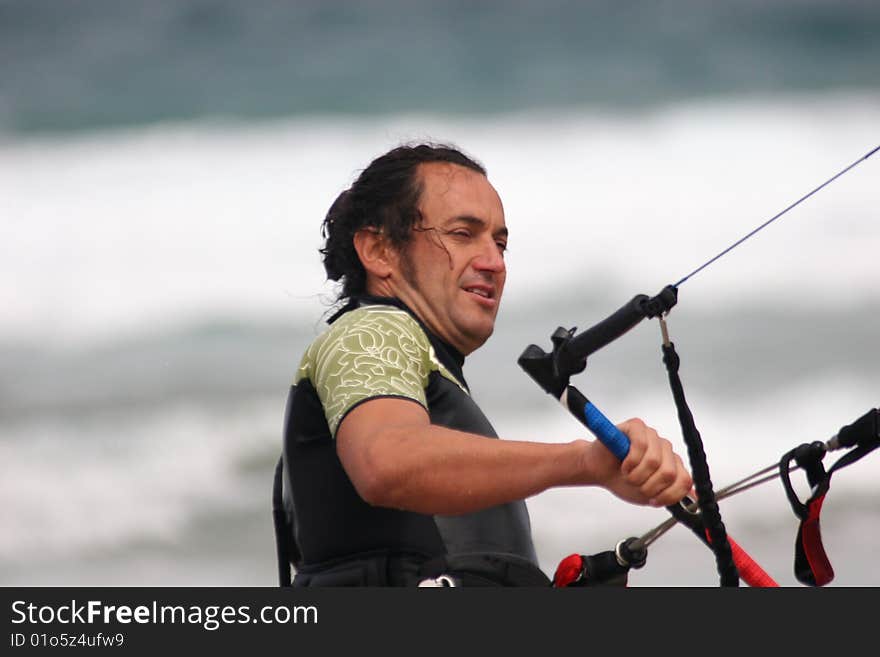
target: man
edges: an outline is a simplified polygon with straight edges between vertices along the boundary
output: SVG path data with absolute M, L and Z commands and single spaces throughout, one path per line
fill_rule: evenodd
M 341 301 L 347 302 L 303 356 L 289 400 L 284 442 L 284 507 L 292 533 L 289 558 L 297 570 L 294 585 L 413 585 L 425 575 L 425 564 L 462 555 L 501 555 L 512 563 L 537 567 L 525 499 L 549 488 L 561 486 L 601 486 L 630 503 L 664 506 L 678 502 L 690 490 L 691 478 L 669 443 L 637 418 L 618 425 L 632 444 L 622 464 L 598 441 L 576 440 L 560 443 L 500 440 L 471 397 L 462 370 L 464 359 L 491 336 L 505 284 L 508 233 L 502 203 L 481 165 L 454 148 L 424 144 L 398 147 L 374 160 L 332 205 L 324 222 L 324 263 L 329 279 L 342 282 Z

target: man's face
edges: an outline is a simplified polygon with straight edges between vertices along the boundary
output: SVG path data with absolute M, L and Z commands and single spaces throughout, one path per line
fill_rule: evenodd
M 465 354 L 469 354 L 483 344 L 492 333 L 506 278 L 506 270 L 503 256 L 507 243 L 507 231 L 501 199 L 485 176 L 468 168 L 446 163 L 426 163 L 418 168 L 423 191 L 418 205 L 423 219 L 414 228 L 412 238 L 400 254 L 398 275 L 393 277 L 394 292 L 439 336 Z

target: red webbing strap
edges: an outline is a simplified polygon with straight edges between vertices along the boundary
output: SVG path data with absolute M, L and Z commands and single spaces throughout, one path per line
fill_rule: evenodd
M 834 571 L 825 551 L 822 541 L 820 527 L 820 517 L 821 509 L 827 490 L 807 503 L 808 513 L 801 521 L 796 539 L 795 562 L 794 568 L 797 579 L 805 584 L 813 586 L 823 586 L 834 579 Z
M 807 466 L 808 480 L 814 492 L 805 505 L 799 502 L 790 483 L 788 464 L 796 450 L 784 456 L 780 466 L 783 483 L 793 509 L 800 519 L 800 523 L 796 539 L 794 572 L 798 580 L 807 585 L 823 586 L 834 579 L 834 571 L 823 546 L 820 528 L 820 514 L 825 497 L 830 488 L 831 477 L 836 471 L 857 461 L 880 446 L 880 414 L 877 409 L 872 409 L 855 422 L 841 429 L 838 434 L 843 446 L 856 446 L 841 457 L 824 473 L 817 467 L 812 472 L 808 469 L 810 464 L 797 461 L 802 467 Z
M 800 521 L 795 543 L 794 575 L 801 583 L 810 586 L 823 586 L 833 580 L 834 572 L 823 545 L 820 528 L 820 515 L 823 502 L 830 487 L 831 477 L 835 469 L 839 467 L 839 461 L 826 472 L 821 462 L 826 453 L 826 446 L 820 442 L 803 444 L 783 455 L 780 461 L 780 477 L 793 510 Z M 795 492 L 790 480 L 790 471 L 792 459 L 806 474 L 812 493 L 806 503 L 802 503 Z

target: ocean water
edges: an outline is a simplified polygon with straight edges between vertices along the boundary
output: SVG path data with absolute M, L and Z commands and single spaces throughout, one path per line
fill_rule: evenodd
M 556 326 L 588 328 L 640 292 L 654 295 L 880 144 L 880 75 L 876 40 L 865 37 L 880 15 L 874 4 L 801 2 L 715 7 L 689 2 L 624 11 L 611 3 L 515 3 L 503 11 L 496 3 L 462 3 L 260 4 L 250 11 L 235 3 L 133 3 L 124 11 L 111 3 L 0 3 L 0 423 L 1 583 L 5 585 L 274 585 L 277 580 L 269 498 L 287 390 L 302 351 L 319 331 L 334 296 L 319 264 L 320 222 L 331 201 L 375 155 L 405 140 L 453 141 L 482 161 L 503 200 L 511 233 L 508 284 L 495 334 L 465 367 L 473 393 L 504 438 L 565 442 L 585 431 L 519 369 L 515 359 L 532 342 L 546 348 Z M 879 155 L 862 163 L 758 235 L 684 283 L 667 323 L 682 360 L 681 377 L 703 439 L 716 488 L 753 473 L 801 442 L 824 440 L 880 402 Z M 652 320 L 595 354 L 573 383 L 615 420 L 641 416 L 685 453 L 660 356 L 658 326 Z M 549 575 L 566 554 L 601 552 L 664 521 L 665 511 L 628 506 L 601 490 L 553 489 L 528 500 L 540 562 Z M 880 572 L 871 558 L 880 547 L 877 456 L 871 455 L 836 474 L 823 511 L 823 534 L 838 586 L 877 586 Z M 720 503 L 728 532 L 782 584 L 797 586 L 792 570 L 797 522 L 777 481 Z M 647 566 L 630 574 L 631 586 L 714 586 L 718 580 L 710 552 L 684 529 L 676 527 L 651 547 Z M 396 57 L 389 43 L 406 44 L 413 57 Z

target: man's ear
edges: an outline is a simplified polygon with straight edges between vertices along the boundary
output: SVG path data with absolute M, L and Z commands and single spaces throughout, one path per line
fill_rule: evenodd
M 359 229 L 353 236 L 353 244 L 361 262 L 368 276 L 380 280 L 384 280 L 391 276 L 395 261 L 395 252 L 386 236 L 378 229 L 371 227 Z

